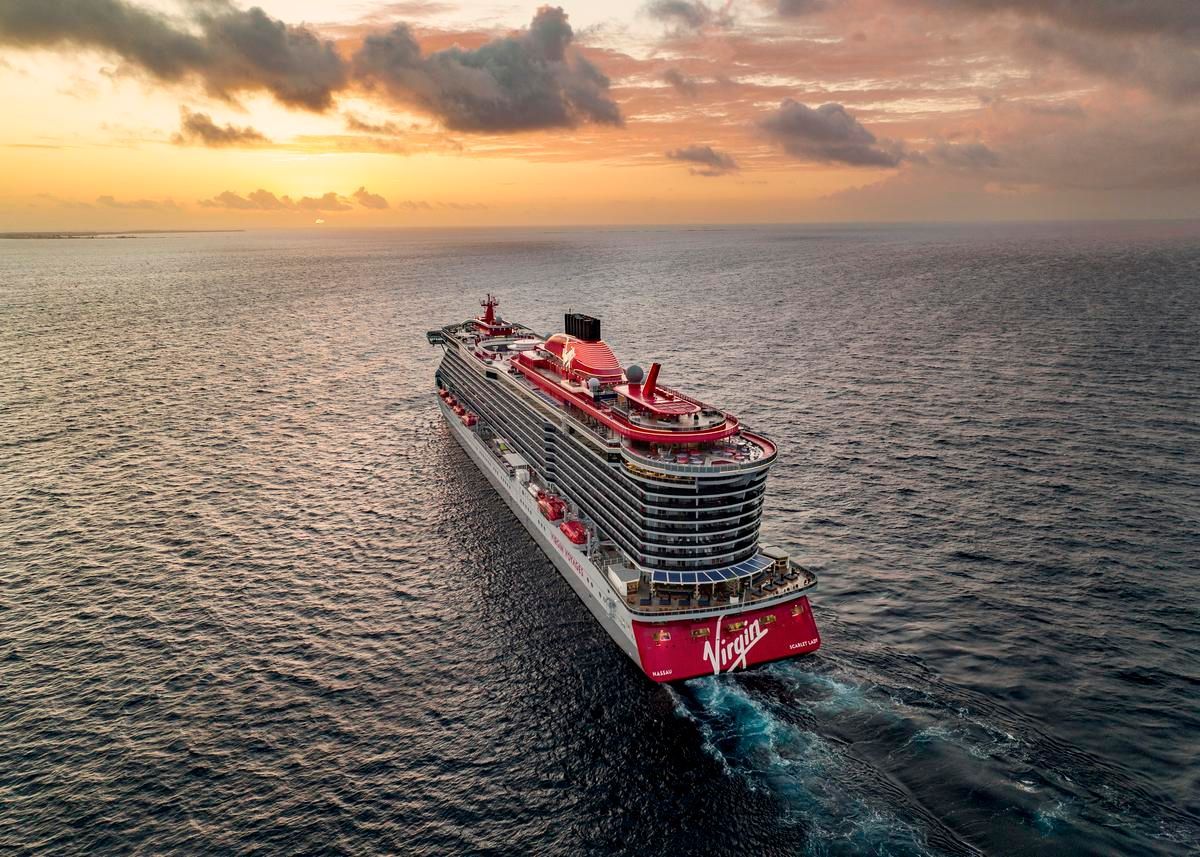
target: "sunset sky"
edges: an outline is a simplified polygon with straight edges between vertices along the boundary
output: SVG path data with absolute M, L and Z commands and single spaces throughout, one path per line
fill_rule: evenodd
M 353 226 L 1200 217 L 1200 2 L 1189 0 L 669 0 L 564 3 L 562 7 L 494 3 L 268 0 L 255 7 L 220 0 L 0 0 L 0 85 L 7 116 L 0 128 L 0 230 L 77 229 Z

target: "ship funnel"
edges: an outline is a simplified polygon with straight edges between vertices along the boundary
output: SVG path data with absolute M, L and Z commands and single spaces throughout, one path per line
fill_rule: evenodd
M 567 313 L 564 317 L 564 329 L 567 334 L 583 341 L 590 342 L 600 341 L 601 335 L 600 320 L 590 316 L 579 313 Z
M 645 380 L 642 386 L 642 396 L 649 401 L 653 400 L 656 388 L 656 383 L 660 367 L 659 363 L 653 362 L 650 367 Z

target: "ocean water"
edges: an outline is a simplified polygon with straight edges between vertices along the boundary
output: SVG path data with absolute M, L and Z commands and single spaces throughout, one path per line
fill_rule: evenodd
M 1200 848 L 1200 226 L 1187 223 L 1070 225 L 239 233 L 110 240 L 0 242 L 0 853 L 198 853 L 956 855 L 1183 855 Z M 606 338 L 627 362 L 663 361 L 662 380 L 730 408 L 780 442 L 763 528 L 821 574 L 815 609 L 825 643 L 818 656 L 668 688 L 651 684 L 611 643 L 438 421 L 425 330 L 474 314 L 484 291 L 498 293 L 504 314 L 549 333 L 568 308 L 601 316 Z

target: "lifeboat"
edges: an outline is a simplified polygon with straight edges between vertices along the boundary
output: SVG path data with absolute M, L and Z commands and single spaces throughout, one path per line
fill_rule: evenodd
M 565 514 L 565 504 L 561 499 L 548 494 L 542 494 L 538 500 L 538 506 L 541 513 L 548 521 L 557 521 L 562 519 Z
M 576 545 L 584 545 L 587 541 L 587 533 L 586 529 L 582 523 L 578 521 L 568 521 L 561 524 L 559 528 L 570 541 Z
M 467 413 L 461 416 L 461 420 L 464 425 L 469 427 L 473 426 L 477 423 L 477 419 L 475 415 L 471 413 Z

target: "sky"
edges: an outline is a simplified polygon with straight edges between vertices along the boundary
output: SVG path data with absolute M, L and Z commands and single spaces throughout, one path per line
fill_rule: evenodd
M 444 0 L 267 0 L 256 7 L 227 0 L 0 0 L 0 230 L 415 226 L 1161 218 L 1200 217 L 1200 1 L 1172 0 L 618 0 L 546 6 Z

